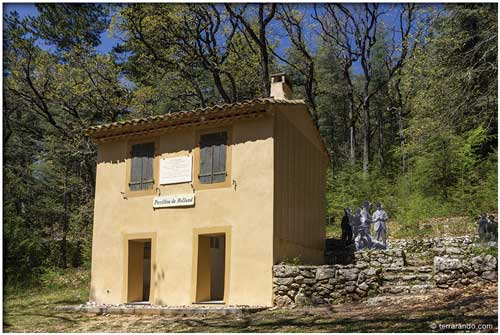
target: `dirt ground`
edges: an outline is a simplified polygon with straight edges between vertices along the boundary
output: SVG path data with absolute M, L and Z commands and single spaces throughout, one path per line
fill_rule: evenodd
M 80 303 L 84 298 L 82 291 L 28 292 L 24 294 L 8 295 L 4 296 L 4 314 L 3 331 L 8 332 L 462 332 L 466 331 L 479 332 L 497 332 L 498 327 L 497 284 L 486 286 L 475 286 L 462 289 L 451 289 L 446 291 L 437 289 L 423 295 L 417 295 L 394 297 L 375 297 L 361 302 L 325 307 L 297 308 L 293 309 L 273 309 L 247 315 L 233 316 L 210 315 L 189 317 L 154 315 L 92 315 L 75 312 L 56 312 L 54 306 Z

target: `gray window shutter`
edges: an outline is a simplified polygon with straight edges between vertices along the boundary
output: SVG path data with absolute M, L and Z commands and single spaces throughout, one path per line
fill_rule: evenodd
M 153 170 L 154 152 L 154 143 L 145 143 L 143 145 L 142 168 L 142 189 L 144 190 L 148 189 L 152 189 L 154 184 Z
M 213 172 L 212 183 L 224 182 L 226 177 L 226 142 L 227 144 L 226 137 L 226 133 L 219 133 L 215 134 L 213 149 L 214 147 L 213 154 Z
M 219 183 L 225 181 L 226 177 L 226 162 L 227 140 L 227 132 L 221 132 L 219 133 L 208 134 L 200 136 L 200 170 L 199 179 L 201 184 Z
M 206 135 L 202 135 L 200 138 L 200 166 L 199 179 L 201 184 L 208 184 L 212 183 L 212 167 L 213 149 L 210 136 Z
M 141 149 L 142 149 L 140 145 L 133 145 L 131 155 L 131 169 L 129 187 L 131 191 L 136 191 L 141 189 L 142 162 L 141 155 Z
M 132 146 L 132 156 L 130 180 L 129 186 L 131 191 L 143 190 L 148 189 L 152 189 L 154 184 L 153 175 L 154 147 L 154 143 L 153 142 L 149 143 L 137 144 Z

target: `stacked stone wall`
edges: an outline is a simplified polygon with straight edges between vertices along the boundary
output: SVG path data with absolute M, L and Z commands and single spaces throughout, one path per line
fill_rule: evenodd
M 487 254 L 475 255 L 472 248 L 476 245 L 472 239 L 465 237 L 410 241 L 395 241 L 390 245 L 398 249 L 353 252 L 349 251 L 351 264 L 338 264 L 313 266 L 280 264 L 273 267 L 273 283 L 274 301 L 277 306 L 333 304 L 363 299 L 380 294 L 398 294 L 421 293 L 433 288 L 461 287 L 480 282 L 497 282 L 497 258 Z M 330 257 L 330 260 L 340 259 L 345 263 L 346 258 Z M 338 255 L 342 253 L 332 253 Z

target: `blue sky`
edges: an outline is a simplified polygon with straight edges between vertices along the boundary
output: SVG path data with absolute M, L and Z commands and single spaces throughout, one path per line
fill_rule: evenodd
M 38 12 L 34 4 L 30 3 L 3 3 L 4 15 L 8 14 L 10 12 L 17 11 L 22 18 L 28 16 L 37 16 Z M 119 39 L 111 37 L 109 30 L 101 34 L 101 44 L 96 49 L 96 51 L 103 54 L 111 51 L 113 47 L 121 41 Z M 285 50 L 290 46 L 290 42 L 288 38 L 286 38 L 286 33 L 281 26 L 277 25 L 275 30 L 278 34 L 279 45 L 276 51 L 283 56 Z M 309 17 L 313 14 L 313 9 L 312 4 L 303 4 L 303 8 L 306 15 L 306 22 L 307 22 L 314 26 L 313 20 Z M 397 24 L 398 17 L 393 13 L 388 14 L 384 14 L 383 21 L 390 26 Z M 316 46 L 318 41 L 315 35 L 316 35 L 312 30 L 308 29 L 307 35 L 308 34 L 309 45 L 312 49 Z M 359 73 L 361 71 L 359 61 L 354 64 L 353 69 L 355 73 Z M 54 47 L 40 42 L 37 44 L 42 48 L 49 50 Z M 432 6 L 440 7 L 439 3 Z
M 3 9 L 4 15 L 10 12 L 17 11 L 21 18 L 28 16 L 37 16 L 38 12 L 34 4 L 28 3 L 3 3 Z M 95 49 L 101 53 L 107 53 L 120 41 L 115 38 L 111 38 L 109 32 L 107 31 L 101 34 L 101 44 Z

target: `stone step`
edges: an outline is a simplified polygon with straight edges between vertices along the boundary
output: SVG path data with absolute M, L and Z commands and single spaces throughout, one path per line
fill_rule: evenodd
M 433 265 L 423 265 L 421 266 L 415 266 L 395 267 L 391 267 L 383 268 L 382 271 L 384 273 L 400 273 L 409 274 L 428 273 L 432 273 L 433 269 Z
M 413 267 L 424 266 L 428 266 L 433 264 L 433 258 L 431 259 L 426 260 L 420 259 L 416 259 L 406 258 L 406 264 L 409 266 Z
M 419 285 L 392 285 L 382 286 L 378 289 L 381 293 L 390 294 L 409 294 L 420 293 L 425 292 L 433 288 L 435 288 L 435 285 L 427 284 L 421 284 Z
M 391 274 L 383 273 L 382 276 L 382 280 L 388 282 L 400 282 L 404 283 L 409 282 L 428 282 L 432 281 L 433 276 L 429 273 L 425 273 L 403 274 L 399 273 Z

